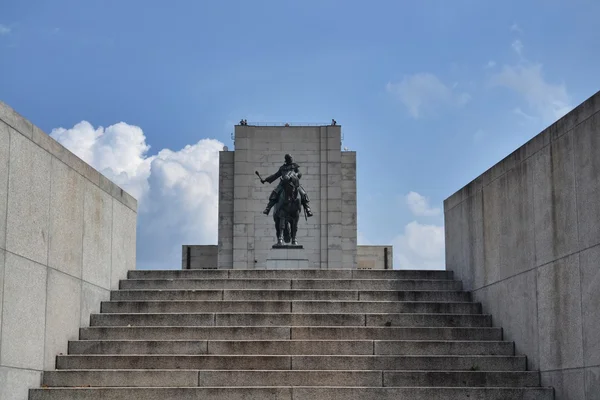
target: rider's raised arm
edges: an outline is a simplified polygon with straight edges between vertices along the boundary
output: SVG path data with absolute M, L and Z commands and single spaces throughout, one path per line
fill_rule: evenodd
M 277 179 L 281 177 L 281 170 L 278 170 L 276 173 L 266 178 L 265 179 L 266 182 L 271 183 Z

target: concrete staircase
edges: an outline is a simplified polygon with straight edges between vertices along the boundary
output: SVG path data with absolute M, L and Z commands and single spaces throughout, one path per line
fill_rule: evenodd
M 446 271 L 298 270 L 192 270 L 148 271 L 129 271 L 129 276 L 102 306 L 101 314 L 92 315 L 90 327 L 80 329 L 80 340 L 69 343 L 69 354 L 57 356 L 57 370 L 43 373 L 43 388 L 30 390 L 30 400 L 70 400 L 107 399 L 111 400 L 218 399 L 326 399 L 330 400 L 375 399 L 435 400 L 440 399 L 498 400 L 517 399 L 553 400 L 553 389 L 540 387 L 539 373 L 526 370 L 526 356 L 515 356 L 513 343 L 502 341 L 502 328 L 492 326 L 491 316 L 482 314 L 480 304 L 471 302 L 469 293 Z

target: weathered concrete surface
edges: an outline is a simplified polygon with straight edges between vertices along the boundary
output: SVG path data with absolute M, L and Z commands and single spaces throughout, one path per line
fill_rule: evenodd
M 52 191 L 50 201 L 50 217 L 49 266 L 81 279 L 82 273 L 84 219 L 84 205 L 85 179 L 78 173 L 57 159 L 52 157 Z
M 66 335 L 68 340 L 76 340 L 80 321 L 79 317 L 81 310 L 81 280 L 53 269 L 48 269 L 47 288 L 46 327 L 45 343 L 44 366 L 44 370 L 52 370 L 55 366 L 55 359 L 58 354 L 66 354 L 67 350 L 68 342 L 64 340 Z
M 84 280 L 103 288 L 110 288 L 111 280 L 111 259 L 113 211 L 113 205 L 112 198 L 98 187 L 90 183 L 87 183 L 85 193 L 84 216 L 83 257 L 83 269 L 82 276 Z
M 29 388 L 39 387 L 41 381 L 42 373 L 41 371 L 26 369 L 13 368 L 0 366 L 0 399 L 28 399 L 28 394 Z
M 28 259 L 6 252 L 5 267 L 2 340 L 0 344 L 0 362 L 2 366 L 36 370 L 42 370 L 44 357 L 44 337 L 45 325 L 47 268 Z
M 311 400 L 395 400 L 399 399 L 416 400 L 439 400 L 467 398 L 471 400 L 502 400 L 511 399 L 534 400 L 552 400 L 553 393 L 551 388 L 418 388 L 394 388 L 349 387 L 345 388 L 333 387 L 299 387 L 284 386 L 280 387 L 248 387 L 162 388 L 92 388 L 66 389 L 62 388 L 44 389 L 37 389 L 31 393 L 31 400 L 92 400 L 96 399 L 129 400 L 137 396 L 146 400 L 176 399 L 181 400 L 216 399 L 229 400 L 290 400 L 294 399 Z
M 529 367 L 541 369 L 542 384 L 556 387 L 556 399 L 597 399 L 597 393 L 590 389 L 598 387 L 595 377 L 600 360 L 600 275 L 598 267 L 600 256 L 600 120 L 600 91 L 575 109 L 450 197 L 445 201 L 446 257 L 447 266 L 473 295 L 473 299 L 482 303 L 484 312 L 493 314 L 494 326 L 503 326 L 505 339 L 514 340 L 517 354 L 527 354 Z
M 66 352 L 68 340 L 76 338 L 80 324 L 89 320 L 91 312 L 99 312 L 100 301 L 108 299 L 112 281 L 115 289 L 119 279 L 126 278 L 126 270 L 135 268 L 135 232 L 137 201 L 8 106 L 0 101 L 0 399 L 26 400 L 28 388 L 39 386 L 42 369 L 53 369 L 57 354 Z M 97 206 L 97 199 L 101 199 L 101 206 Z
M 0 339 L 2 336 L 2 329 L 3 307 L 4 284 L 5 269 L 5 261 L 6 253 L 4 249 L 0 249 Z M 0 347 L 0 358 L 1 356 L 1 345 Z
M 47 265 L 49 229 L 49 218 L 51 155 L 20 134 L 11 129 L 9 164 L 9 175 L 6 244 L 6 250 L 27 258 L 43 265 Z
M 9 131 L 10 127 L 0 120 L 0 248 L 5 249 L 6 247 L 6 222 L 8 197 L 9 159 L 10 139 L 10 135 Z

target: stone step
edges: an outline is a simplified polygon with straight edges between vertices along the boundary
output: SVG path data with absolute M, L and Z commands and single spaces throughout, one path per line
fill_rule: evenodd
M 526 356 L 401 356 L 379 355 L 300 355 L 296 356 L 272 355 L 58 355 L 56 361 L 57 369 L 216 369 L 233 370 L 237 369 L 254 370 L 462 370 L 485 371 L 526 371 Z
M 480 303 L 466 302 L 447 302 L 383 301 L 295 301 L 291 303 L 291 312 L 298 313 L 306 312 L 319 313 L 421 313 L 462 314 L 480 314 L 482 310 Z
M 392 313 L 369 314 L 299 313 L 171 313 L 121 314 L 113 313 L 111 314 L 92 314 L 90 320 L 90 326 L 217 326 L 389 326 L 412 327 L 491 327 L 491 316 L 478 314 L 406 314 Z
M 89 340 L 111 340 L 115 339 L 126 340 L 207 340 L 211 339 L 216 340 L 283 340 L 290 339 L 292 328 L 288 327 L 90 327 L 86 328 L 80 328 L 80 339 Z
M 127 277 L 130 279 L 179 279 L 183 278 L 190 279 L 307 279 L 453 279 L 453 272 L 442 270 L 354 270 L 350 269 L 340 270 L 314 270 L 307 269 L 295 270 L 207 270 L 193 269 L 195 270 L 130 270 Z
M 468 302 L 408 302 L 386 301 L 269 301 L 220 300 L 188 301 L 165 300 L 161 301 L 151 300 L 144 301 L 118 301 L 102 302 L 101 313 L 167 313 L 232 312 L 256 312 L 263 313 L 268 312 L 291 313 L 433 313 L 456 314 L 481 314 L 481 304 Z
M 120 289 L 266 289 L 305 289 L 350 290 L 462 290 L 462 281 L 446 280 L 412 279 L 401 280 L 393 279 L 309 279 L 305 280 L 297 279 L 129 279 L 120 281 Z
M 172 300 L 146 300 L 144 301 L 116 301 L 102 302 L 101 307 L 101 313 L 190 313 L 213 312 L 257 312 L 261 313 L 270 312 L 282 312 L 287 313 L 292 312 L 292 302 L 288 301 L 239 301 L 217 300 L 182 301 Z
M 42 384 L 51 387 L 191 387 L 198 386 L 198 382 L 199 370 L 169 369 L 151 369 L 113 370 L 108 369 L 106 370 L 69 370 L 43 371 Z
M 295 340 L 343 340 L 350 339 L 355 340 L 359 339 L 374 340 L 496 340 L 502 340 L 502 329 L 494 327 L 378 327 L 291 327 L 291 338 Z
M 330 354 L 345 355 L 370 355 L 374 354 L 385 355 L 503 355 L 507 356 L 514 355 L 514 346 L 513 342 L 491 341 L 421 341 L 323 340 L 240 340 L 236 341 L 220 340 L 201 341 L 179 340 L 165 340 L 161 341 L 141 340 L 111 340 L 107 341 L 95 340 L 70 341 L 68 354 L 177 354 L 198 355 L 203 354 L 246 355 L 326 355 Z
M 30 390 L 30 400 L 95 400 L 99 399 L 114 400 L 222 400 L 372 400 L 427 400 L 458 399 L 481 400 L 554 400 L 553 388 L 434 388 L 412 387 L 401 388 L 395 387 L 380 388 L 370 387 L 213 387 L 196 387 L 162 388 L 149 387 L 147 388 L 60 388 L 34 389 Z
M 340 387 L 349 386 L 374 387 L 521 387 L 534 387 L 540 384 L 539 373 L 523 371 L 380 371 L 310 371 L 243 371 L 203 370 L 199 372 L 198 386 L 226 387 L 231 386 L 336 386 Z
M 540 374 L 536 371 L 383 371 L 383 386 L 386 387 L 533 387 L 540 386 Z
M 80 339 L 85 340 L 232 340 L 377 340 L 485 340 L 497 341 L 502 340 L 502 329 L 497 327 L 328 327 L 291 327 L 287 326 L 257 327 L 230 327 L 96 327 L 80 328 Z
M 215 301 L 219 300 L 234 301 L 285 301 L 306 300 L 327 301 L 331 300 L 340 301 L 422 301 L 445 302 L 467 302 L 471 300 L 470 292 L 454 290 L 428 290 L 408 291 L 388 290 L 378 291 L 368 290 L 364 291 L 352 290 L 259 290 L 255 289 L 239 290 L 200 289 L 194 290 L 176 289 L 148 290 L 120 290 L 111 292 L 111 300 L 115 301 L 146 300 L 170 300 L 187 301 L 208 300 Z
M 502 355 L 509 356 L 514 355 L 514 343 L 507 341 L 479 341 L 449 340 L 441 341 L 429 340 L 425 341 L 409 340 L 387 340 L 385 341 L 374 341 L 373 354 L 390 355 Z
M 65 370 L 44 372 L 42 383 L 49 387 L 189 387 L 197 386 L 207 387 L 298 386 L 324 386 L 399 387 L 534 387 L 540 384 L 539 373 L 528 371 L 377 371 L 346 370 L 328 371 L 297 370 L 293 371 L 271 370 L 160 370 Z
M 358 301 L 436 301 L 449 302 L 453 301 L 458 302 L 469 302 L 473 300 L 470 292 L 459 290 L 363 290 L 358 292 Z
M 76 355 L 87 354 L 177 354 L 192 355 L 207 354 L 207 340 L 78 340 L 76 341 L 69 341 L 68 348 L 68 354 Z

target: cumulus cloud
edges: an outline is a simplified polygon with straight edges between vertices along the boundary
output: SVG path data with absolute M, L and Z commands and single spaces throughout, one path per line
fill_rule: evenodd
M 522 30 L 517 23 L 513 23 L 510 27 L 510 30 L 511 32 L 522 33 Z
M 542 64 L 528 62 L 523 55 L 524 44 L 519 40 L 515 40 L 512 44 L 512 48 L 520 57 L 520 61 L 514 65 L 504 65 L 500 71 L 491 76 L 490 82 L 492 86 L 505 87 L 516 93 L 526 102 L 528 110 L 524 110 L 520 107 L 515 108 L 515 113 L 524 116 L 529 116 L 535 119 L 540 119 L 545 123 L 552 123 L 573 109 L 570 98 L 564 83 L 552 83 L 544 77 Z
M 95 128 L 87 121 L 82 121 L 69 129 L 59 128 L 52 130 L 51 136 L 71 151 L 141 201 L 148 190 L 148 181 L 151 163 L 154 157 L 147 157 L 146 153 L 151 148 L 146 143 L 146 139 L 141 128 L 121 122 L 105 128 L 101 127 Z
M 562 83 L 550 83 L 544 77 L 541 64 L 534 64 L 524 63 L 517 65 L 505 65 L 500 72 L 494 75 L 491 81 L 492 85 L 505 87 L 519 94 L 526 102 L 529 108 L 539 116 L 546 123 L 553 122 L 563 116 L 571 110 L 570 97 L 567 92 L 566 86 Z
M 423 196 L 418 193 L 411 191 L 405 197 L 405 201 L 413 215 L 418 216 L 437 216 L 441 214 L 441 209 L 432 207 L 429 204 L 429 199 Z
M 511 45 L 511 46 L 515 52 L 519 55 L 522 55 L 522 53 L 524 46 L 520 39 L 516 39 Z
M 82 121 L 69 129 L 59 128 L 52 131 L 51 136 L 138 199 L 138 267 L 143 268 L 156 268 L 179 267 L 182 244 L 213 244 L 217 242 L 218 209 L 218 153 L 223 147 L 223 143 L 210 139 L 202 139 L 197 143 L 176 151 L 164 149 L 151 156 L 147 154 L 150 148 L 141 128 L 121 122 L 105 128 L 101 127 L 95 128 L 87 121 Z
M 6 35 L 10 34 L 11 30 L 11 28 L 5 25 L 1 24 L 0 25 L 0 35 Z
M 387 91 L 397 96 L 402 103 L 407 107 L 408 111 L 412 117 L 417 118 L 428 112 L 432 112 L 436 109 L 440 108 L 455 107 L 463 107 L 470 99 L 469 94 L 456 90 L 456 85 L 450 86 L 443 83 L 436 75 L 429 73 L 418 73 L 410 76 L 405 76 L 401 82 L 395 83 L 389 82 L 386 86 Z
M 392 240 L 395 264 L 395 268 L 402 269 L 445 269 L 445 251 L 444 230 L 443 226 L 423 224 L 413 221 L 406 225 L 403 233 Z

